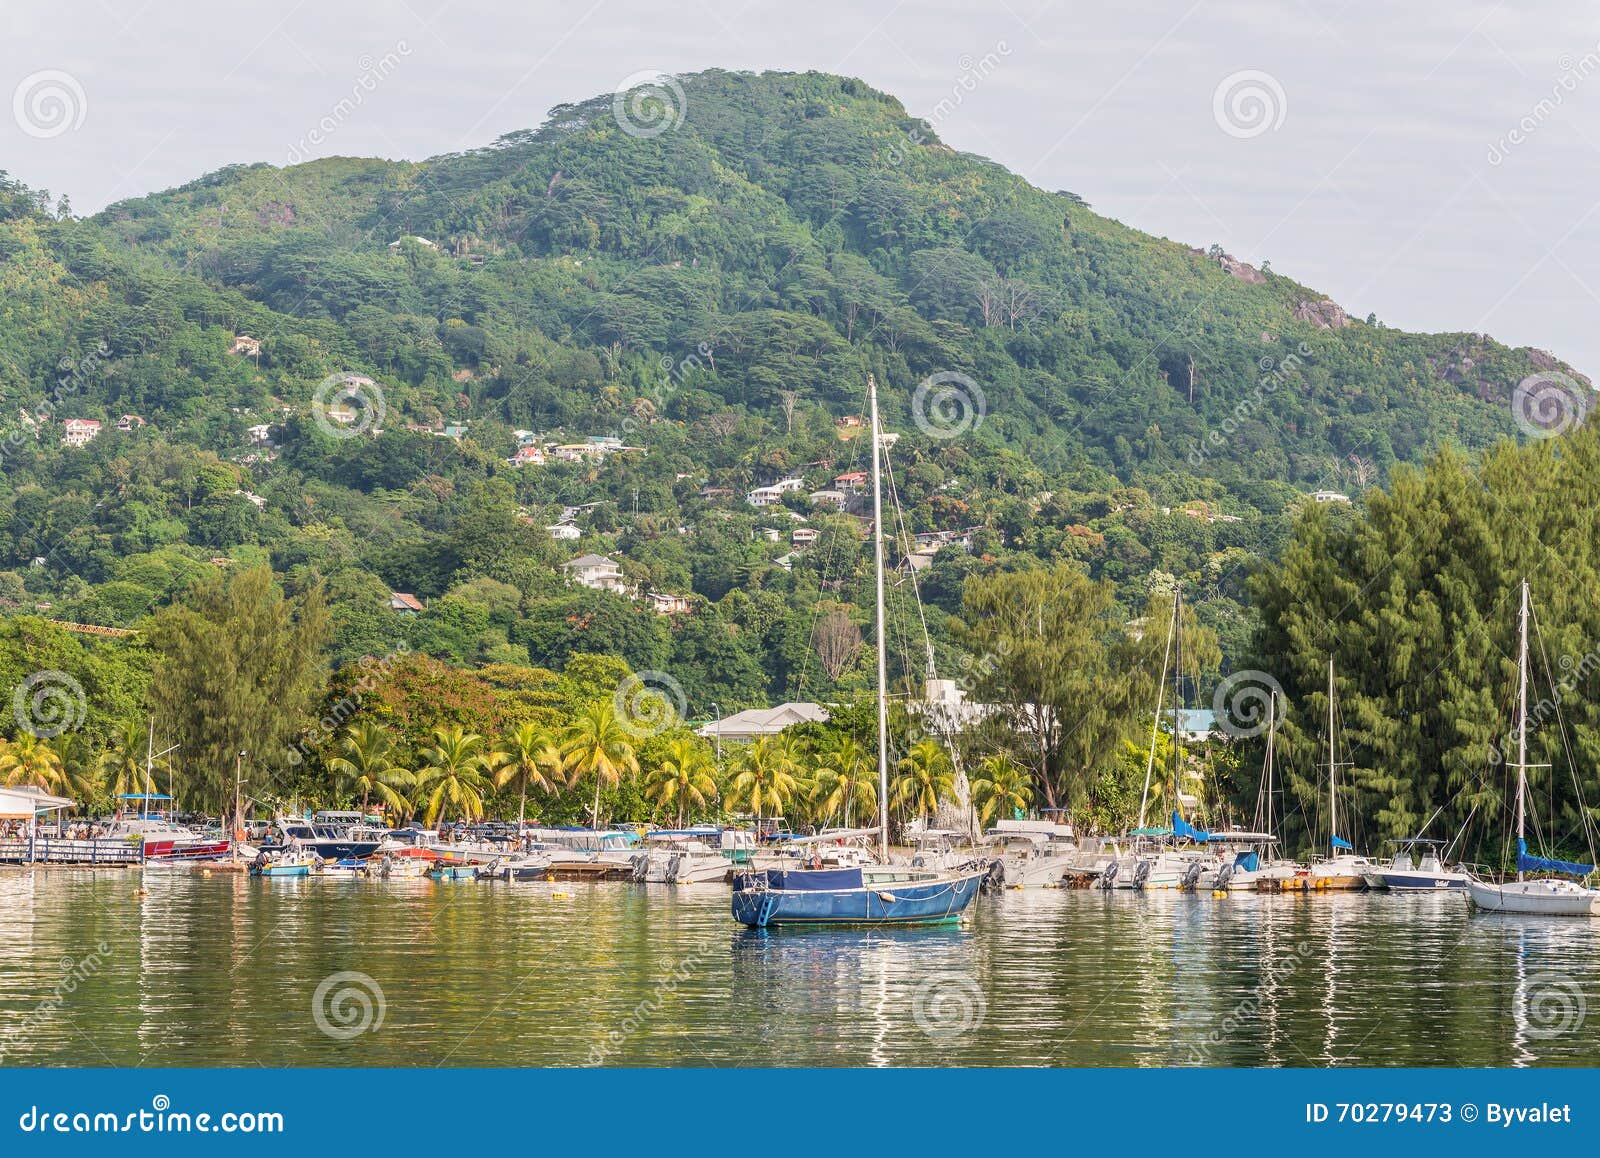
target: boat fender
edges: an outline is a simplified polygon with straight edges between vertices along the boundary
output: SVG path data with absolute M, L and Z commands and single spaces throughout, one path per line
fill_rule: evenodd
M 894 893 L 886 891 L 878 891 L 876 894 L 879 899 L 887 903 L 893 903 L 899 899 Z

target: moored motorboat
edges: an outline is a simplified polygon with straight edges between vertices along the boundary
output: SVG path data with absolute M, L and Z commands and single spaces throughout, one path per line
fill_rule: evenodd
M 1368 874 L 1369 887 L 1401 891 L 1432 891 L 1466 887 L 1469 877 L 1464 870 L 1447 867 L 1438 848 L 1443 842 L 1418 838 L 1402 841 L 1394 857 L 1385 864 L 1376 864 Z

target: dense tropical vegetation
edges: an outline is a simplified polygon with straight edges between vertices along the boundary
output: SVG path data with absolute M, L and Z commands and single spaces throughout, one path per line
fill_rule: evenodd
M 0 717 L 0 774 L 103 800 L 141 781 L 144 752 L 179 745 L 163 766 L 196 807 L 226 807 L 240 765 L 250 799 L 379 804 L 430 819 L 535 811 L 552 819 L 691 819 L 737 811 L 818 823 L 864 823 L 876 809 L 873 722 L 857 706 L 875 671 L 863 509 L 846 477 L 866 464 L 859 419 L 868 374 L 880 382 L 892 447 L 890 675 L 897 699 L 918 697 L 930 667 L 997 710 L 952 743 L 897 707 L 893 807 L 899 819 L 928 816 L 965 787 L 987 819 L 1028 807 L 1066 807 L 1085 824 L 1116 828 L 1136 814 L 1174 590 L 1185 593 L 1182 701 L 1203 708 L 1224 673 L 1258 667 L 1284 684 L 1293 831 L 1313 833 L 1318 667 L 1336 649 L 1353 762 L 1349 791 L 1376 838 L 1488 807 L 1470 769 L 1493 730 L 1503 664 L 1503 585 L 1540 542 L 1564 546 L 1534 581 L 1567 650 L 1590 638 L 1584 543 L 1515 538 L 1487 494 L 1550 534 L 1580 534 L 1585 506 L 1530 510 L 1577 471 L 1588 441 L 1475 458 L 1514 430 L 1508 398 L 1526 374 L 1565 371 L 1552 357 L 1473 334 L 1415 335 L 1357 319 L 1281 274 L 1145 235 L 940 142 L 892 98 L 839 76 L 709 72 L 682 79 L 682 124 L 654 136 L 624 132 L 608 97 L 553 110 L 545 125 L 476 151 L 414 163 L 335 158 L 292 167 L 241 166 L 80 219 L 48 195 L 0 178 L 0 672 L 13 689 L 40 672 L 61 674 L 70 727 Z M 834 720 L 715 756 L 684 721 L 790 699 L 835 704 Z M 614 697 L 628 673 L 668 673 L 683 693 L 662 726 L 640 735 Z M 1239 813 L 1253 800 L 1254 753 L 1210 752 L 1209 809 Z M 618 560 L 631 596 L 568 583 L 561 564 L 590 551 Z M 514 465 L 518 437 L 545 448 L 610 435 L 629 447 Z M 967 420 L 928 408 L 929 377 L 954 384 Z M 743 492 L 793 476 L 800 488 L 756 509 Z M 1587 745 L 1588 671 L 1566 695 Z M 71 417 L 103 424 L 86 445 L 62 442 Z M 115 640 L 70 633 L 59 621 L 134 630 Z M 646 593 L 684 596 L 688 612 L 657 615 Z M 910 568 L 915 535 L 951 540 Z M 1313 490 L 1349 492 L 1356 504 L 1310 502 Z

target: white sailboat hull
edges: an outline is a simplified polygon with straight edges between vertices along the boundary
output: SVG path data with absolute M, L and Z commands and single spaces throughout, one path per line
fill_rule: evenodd
M 1583 888 L 1569 881 L 1547 880 L 1494 883 L 1469 880 L 1467 886 L 1471 900 L 1476 907 L 1486 912 L 1555 916 L 1591 916 L 1600 914 L 1600 891 Z

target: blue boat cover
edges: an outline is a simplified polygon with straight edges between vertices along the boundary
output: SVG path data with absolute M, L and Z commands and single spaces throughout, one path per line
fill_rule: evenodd
M 1183 819 L 1180 813 L 1175 810 L 1172 814 L 1172 830 L 1174 837 L 1189 839 L 1202 842 L 1209 840 L 1210 834 L 1196 828 Z
M 1253 872 L 1259 868 L 1259 857 L 1257 851 L 1252 850 L 1238 853 L 1235 860 L 1235 867 L 1240 870 Z
M 1560 873 L 1580 877 L 1584 877 L 1595 871 L 1595 866 L 1574 862 L 1531 856 L 1526 851 L 1526 841 L 1519 839 L 1518 848 L 1517 867 L 1519 871 L 1543 871 Z
M 858 889 L 864 887 L 863 873 L 859 868 L 837 869 L 788 869 L 739 874 L 734 885 L 738 889 L 757 887 L 764 883 L 770 889 L 797 891 L 829 891 L 845 889 Z
M 1331 846 L 1336 849 L 1353 850 L 1353 845 L 1339 836 L 1335 835 L 1331 837 Z

